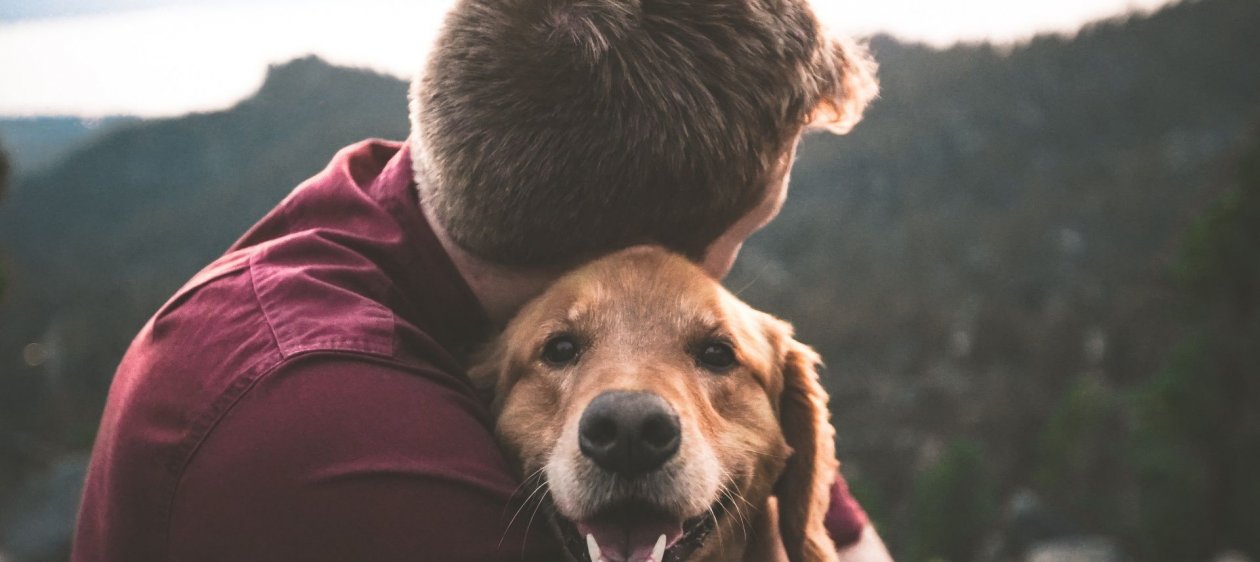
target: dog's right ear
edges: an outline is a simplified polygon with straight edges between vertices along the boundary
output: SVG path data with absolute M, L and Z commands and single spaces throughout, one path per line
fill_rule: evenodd
M 831 497 L 830 490 L 838 473 L 834 442 L 835 433 L 827 406 L 828 396 L 819 379 L 816 367 L 820 362 L 818 354 L 809 347 L 795 340 L 790 325 L 776 319 L 768 319 L 768 332 L 779 354 L 783 383 L 779 404 L 780 425 L 785 439 L 793 451 L 777 484 L 775 493 L 778 498 L 780 535 L 789 558 L 792 562 L 833 562 L 837 560 L 837 549 L 824 525 Z

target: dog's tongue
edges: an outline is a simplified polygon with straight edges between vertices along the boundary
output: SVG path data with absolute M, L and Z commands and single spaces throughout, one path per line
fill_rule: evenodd
M 588 545 L 592 539 L 596 542 L 603 560 L 596 559 L 592 555 L 592 562 L 661 562 L 659 551 L 675 543 L 683 534 L 682 522 L 671 517 L 646 512 L 620 511 L 601 515 L 593 519 L 577 522 L 577 528 L 583 537 L 587 537 Z M 659 544 L 663 535 L 663 546 Z

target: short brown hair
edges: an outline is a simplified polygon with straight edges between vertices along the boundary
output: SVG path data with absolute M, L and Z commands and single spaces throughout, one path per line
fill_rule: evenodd
M 460 0 L 448 16 L 425 70 L 412 87 L 413 154 L 423 199 L 457 244 L 474 255 L 504 265 L 564 265 L 639 243 L 657 243 L 698 260 L 717 237 L 762 201 L 774 165 L 805 126 L 812 124 L 847 131 L 875 93 L 874 67 L 865 50 L 825 35 L 806 0 Z

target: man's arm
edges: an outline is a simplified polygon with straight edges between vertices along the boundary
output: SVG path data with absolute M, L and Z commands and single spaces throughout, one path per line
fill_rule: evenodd
M 853 497 L 843 476 L 839 473 L 831 489 L 831 500 L 824 524 L 837 546 L 839 562 L 892 562 L 891 556 L 864 511 Z M 773 497 L 768 501 L 765 512 L 755 525 L 759 530 L 758 536 L 765 539 L 753 542 L 745 556 L 745 562 L 787 562 L 787 555 L 783 548 L 778 525 L 778 503 Z
M 772 497 L 767 503 L 766 509 L 754 524 L 756 540 L 752 541 L 744 557 L 744 562 L 789 562 L 788 556 L 782 544 L 778 526 L 778 505 L 776 499 Z M 863 523 L 854 542 L 838 545 L 838 562 L 892 562 L 892 558 L 873 526 L 868 523 Z
M 285 561 L 324 561 L 371 560 L 377 562 L 429 560 L 484 562 L 535 560 L 551 562 L 559 556 L 546 523 L 533 516 L 533 501 L 513 519 L 515 509 L 531 490 L 520 490 L 491 434 L 481 405 L 455 383 L 448 387 L 441 374 L 425 374 L 354 358 L 315 357 L 287 366 L 259 381 L 214 428 L 186 469 L 171 507 L 170 558 L 180 560 Z M 510 509 L 505 508 L 514 494 L 518 502 Z
M 892 562 L 891 556 L 875 528 L 868 523 L 863 529 L 856 543 L 839 549 L 839 562 Z

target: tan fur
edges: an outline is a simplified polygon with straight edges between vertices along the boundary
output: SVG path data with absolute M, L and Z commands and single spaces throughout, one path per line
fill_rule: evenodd
M 748 307 L 685 259 L 659 249 L 632 249 L 598 260 L 567 275 L 522 310 L 471 373 L 476 383 L 494 391 L 498 437 L 524 476 L 539 471 L 549 479 L 550 501 L 563 518 L 587 518 L 605 501 L 628 492 L 607 480 L 577 450 L 576 425 L 585 407 L 599 393 L 610 390 L 648 390 L 665 399 L 679 414 L 683 435 L 679 454 L 660 471 L 666 475 L 643 486 L 654 500 L 684 518 L 698 516 L 721 499 L 723 487 L 737 496 L 715 530 L 691 561 L 739 561 L 765 505 L 779 482 L 780 527 L 792 562 L 835 561 L 835 549 L 822 524 L 837 467 L 824 392 L 814 369 L 818 355 L 792 338 L 790 325 Z M 690 349 L 713 336 L 730 339 L 739 364 L 728 372 L 714 373 L 699 365 Z M 558 370 L 539 358 L 544 342 L 560 331 L 582 340 L 584 350 L 574 365 Z

